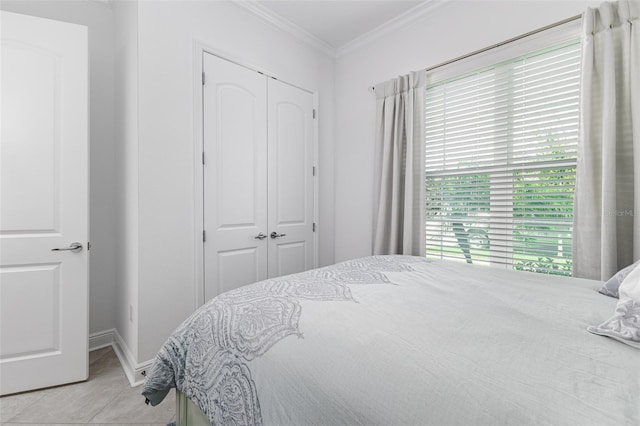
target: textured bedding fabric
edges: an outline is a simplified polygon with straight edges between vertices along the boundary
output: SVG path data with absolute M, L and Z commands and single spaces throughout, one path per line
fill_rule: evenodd
M 585 331 L 588 325 L 601 323 L 613 313 L 617 300 L 597 293 L 600 282 L 509 271 L 450 262 L 403 256 L 375 256 L 249 285 L 214 298 L 184 322 L 161 349 L 146 380 L 142 394 L 155 406 L 173 386 L 184 392 L 215 424 L 319 425 L 640 425 L 640 350 Z

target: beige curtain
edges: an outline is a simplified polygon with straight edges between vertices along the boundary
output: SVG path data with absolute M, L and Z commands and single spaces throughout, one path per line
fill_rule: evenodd
M 375 86 L 377 102 L 375 143 L 375 176 L 373 250 L 373 254 L 398 254 L 425 255 L 424 194 L 424 94 L 426 82 L 426 74 L 424 70 L 406 75 Z
M 619 1 L 611 3 L 604 3 L 596 9 L 589 8 L 584 15 L 581 99 L 581 118 L 574 219 L 574 276 L 606 280 L 623 267 L 640 258 L 640 18 L 640 2 Z

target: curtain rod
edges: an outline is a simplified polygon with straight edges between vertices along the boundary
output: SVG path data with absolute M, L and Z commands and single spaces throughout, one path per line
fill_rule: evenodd
M 507 40 L 469 53 L 424 69 L 428 72 L 441 67 L 485 52 L 522 39 L 527 37 L 553 28 L 565 24 L 582 18 L 582 13 L 562 20 L 515 37 L 511 38 Z M 371 91 L 375 91 L 375 86 L 369 86 Z

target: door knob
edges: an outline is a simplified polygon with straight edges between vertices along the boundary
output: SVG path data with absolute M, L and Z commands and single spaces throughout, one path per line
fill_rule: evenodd
M 273 239 L 286 236 L 286 234 L 282 233 L 284 234 L 279 234 L 274 231 L 274 233 L 273 231 L 270 235 L 270 237 Z
M 72 242 L 68 247 L 58 248 L 52 248 L 51 251 L 66 251 L 79 252 L 83 249 L 83 245 L 81 243 L 77 242 Z
M 268 237 L 266 236 L 268 235 L 266 235 L 261 232 L 256 236 L 253 238 L 257 239 L 262 240 Z

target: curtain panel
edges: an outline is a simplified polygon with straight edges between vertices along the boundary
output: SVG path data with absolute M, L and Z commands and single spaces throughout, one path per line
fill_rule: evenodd
M 640 3 L 632 0 L 601 4 L 597 9 L 589 8 L 583 16 L 583 36 L 580 131 L 574 210 L 573 275 L 579 277 L 606 280 L 623 267 L 640 258 L 640 18 Z
M 426 72 L 422 70 L 376 85 L 375 90 L 377 100 L 375 142 L 375 157 L 373 254 L 396 254 L 425 255 L 425 195 L 424 176 L 425 172 L 424 159 L 424 101 L 426 82 Z

